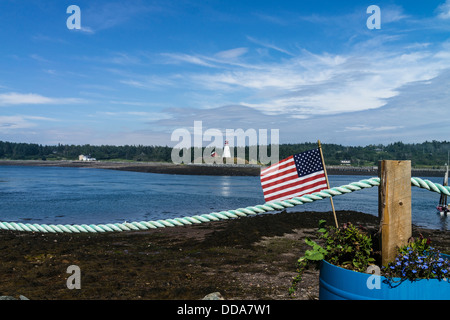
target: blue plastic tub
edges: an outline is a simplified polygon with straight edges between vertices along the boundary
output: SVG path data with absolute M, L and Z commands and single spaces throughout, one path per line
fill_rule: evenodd
M 319 299 L 324 300 L 369 300 L 373 299 L 382 300 L 450 300 L 450 279 L 443 280 L 431 279 L 423 279 L 412 282 L 408 280 L 399 283 L 395 283 L 394 287 L 385 282 L 386 278 L 382 276 L 374 276 L 366 273 L 361 273 L 338 267 L 323 260 L 320 270 L 320 276 Z M 442 255 L 445 259 L 450 259 L 449 255 Z M 401 279 L 395 279 L 396 282 Z M 379 277 L 379 279 L 374 278 Z

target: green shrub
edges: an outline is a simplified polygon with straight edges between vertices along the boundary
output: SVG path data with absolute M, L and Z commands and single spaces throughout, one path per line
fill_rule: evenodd
M 289 292 L 292 294 L 295 290 L 297 283 L 301 281 L 303 272 L 311 266 L 315 266 L 317 268 L 322 260 L 325 260 L 332 264 L 345 268 L 360 272 L 365 272 L 368 266 L 375 261 L 372 255 L 373 251 L 372 246 L 372 239 L 360 228 L 355 227 L 352 223 L 345 223 L 342 228 L 326 227 L 326 220 L 320 220 L 318 229 L 319 237 L 324 243 L 322 246 L 309 238 L 304 239 L 306 243 L 313 248 L 310 250 L 306 250 L 304 255 L 298 259 L 297 266 L 297 275 L 293 280 Z

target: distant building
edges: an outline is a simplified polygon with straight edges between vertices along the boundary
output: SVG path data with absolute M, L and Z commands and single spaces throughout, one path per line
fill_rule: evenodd
M 229 158 L 231 157 L 230 146 L 229 148 L 229 143 L 226 139 L 225 143 L 223 155 L 223 158 Z
M 351 165 L 351 160 L 341 160 L 340 163 L 342 165 L 349 165 L 347 166 Z
M 93 158 L 89 155 L 79 155 L 79 161 L 96 161 L 96 158 Z

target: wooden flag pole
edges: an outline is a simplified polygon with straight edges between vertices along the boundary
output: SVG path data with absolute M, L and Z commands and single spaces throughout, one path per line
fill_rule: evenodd
M 321 158 L 323 165 L 325 176 L 328 190 L 330 187 L 327 174 L 324 158 L 323 156 L 321 144 L 320 140 L 318 140 L 318 145 Z M 332 197 L 330 197 L 331 204 L 333 212 L 336 228 L 340 228 L 339 227 L 336 214 L 334 205 Z

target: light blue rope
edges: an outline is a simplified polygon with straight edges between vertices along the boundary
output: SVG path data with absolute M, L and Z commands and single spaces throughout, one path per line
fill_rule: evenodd
M 77 225 L 59 225 L 36 224 L 9 222 L 0 222 L 0 229 L 7 230 L 30 232 L 55 233 L 92 233 L 115 232 L 138 230 L 143 230 L 197 224 L 213 221 L 232 219 L 240 217 L 252 216 L 263 213 L 279 210 L 313 202 L 319 200 L 353 192 L 367 188 L 371 188 L 375 186 L 379 186 L 380 178 L 373 178 L 362 180 L 338 187 L 328 189 L 315 193 L 287 200 L 270 202 L 260 205 L 232 210 L 216 212 L 188 217 L 182 217 L 155 221 L 125 222 L 124 223 L 89 225 L 85 224 Z M 429 190 L 438 193 L 450 196 L 450 187 L 417 178 L 411 178 L 411 185 Z

